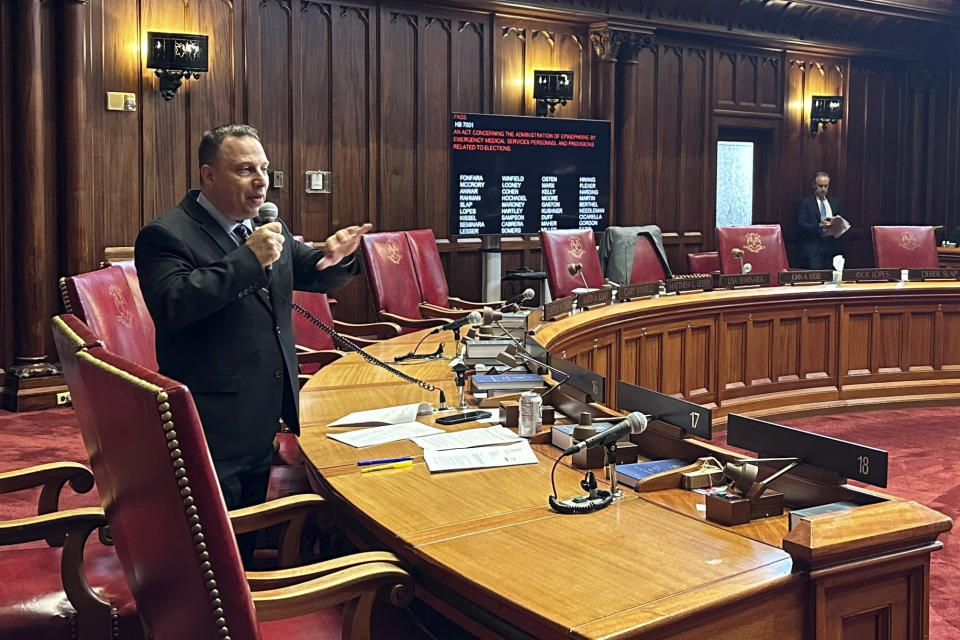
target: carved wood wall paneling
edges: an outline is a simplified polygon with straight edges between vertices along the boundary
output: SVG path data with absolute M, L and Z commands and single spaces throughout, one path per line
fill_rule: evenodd
M 3 98 L 0 102 L 0 277 L 5 283 L 12 280 L 14 254 L 14 244 L 12 227 L 13 211 L 12 186 L 12 136 L 13 130 L 11 101 Z M 0 3 L 0 95 L 7 96 L 13 95 L 15 86 L 13 78 L 13 47 L 15 42 L 11 20 L 14 6 L 10 3 Z M 13 286 L 0 287 L 0 372 L 4 366 L 9 366 L 13 359 Z M 5 373 L 0 373 L 0 385 L 5 377 Z
M 378 229 L 385 230 L 415 229 L 418 209 L 418 146 L 421 122 L 418 116 L 422 78 L 419 73 L 422 69 L 420 41 L 422 16 L 385 9 L 381 13 L 380 38 L 383 54 L 381 59 L 379 128 L 382 142 L 380 150 L 380 201 L 378 205 L 381 214 Z M 444 65 L 449 64 L 449 56 L 437 63 Z
M 533 70 L 574 70 L 574 99 L 565 106 L 556 106 L 555 117 L 578 117 L 589 112 L 591 77 L 588 46 L 589 38 L 587 25 L 544 21 L 497 15 L 493 19 L 494 75 L 498 78 L 494 91 L 494 112 L 515 115 L 535 115 L 535 102 L 532 96 Z
M 141 163 L 147 163 L 147 156 L 158 152 L 155 137 L 148 142 L 141 129 L 141 120 L 146 124 L 145 113 L 151 112 L 145 104 L 151 100 L 161 100 L 153 71 L 145 69 L 140 50 L 142 32 L 152 29 L 159 30 L 172 25 L 152 24 L 148 21 L 152 11 L 146 7 L 142 31 L 138 27 L 140 19 L 137 3 L 99 0 L 94 25 L 94 45 L 100 45 L 91 52 L 102 72 L 99 84 L 94 78 L 90 87 L 90 104 L 96 107 L 99 140 L 94 150 L 93 174 L 95 214 L 98 218 L 98 251 L 106 246 L 130 246 L 143 223 L 165 209 L 147 211 L 144 206 Z M 103 107 L 104 91 L 129 91 L 137 94 L 139 112 L 105 111 Z M 176 203 L 179 199 L 161 204 L 166 208 Z M 182 27 L 182 10 L 175 24 Z
M 905 100 L 906 122 L 906 147 L 903 158 L 907 173 L 905 177 L 907 186 L 906 205 L 910 220 L 918 224 L 943 225 L 946 215 L 946 193 L 942 187 L 948 179 L 947 172 L 948 137 L 943 134 L 949 130 L 949 77 L 947 69 L 928 65 L 913 64 L 906 67 L 907 93 Z
M 773 49 L 718 47 L 714 54 L 713 76 L 714 96 L 714 108 L 727 112 L 762 113 L 777 115 L 782 114 L 783 85 L 783 51 Z
M 238 89 L 237 58 L 241 58 L 242 47 L 238 45 L 236 38 L 236 25 L 242 24 L 242 3 L 229 0 L 193 0 L 187 6 L 186 26 L 188 32 L 209 35 L 208 72 L 202 74 L 199 80 L 192 79 L 184 82 L 175 100 L 183 99 L 186 111 L 186 132 L 183 150 L 186 154 L 184 160 L 187 171 L 187 189 L 200 188 L 200 175 L 196 152 L 205 131 L 219 125 L 245 121 L 242 112 L 237 106 Z M 168 206 L 174 206 L 184 194 L 180 193 Z M 146 211 L 146 217 L 152 217 L 156 212 Z
M 330 3 L 313 0 L 301 0 L 294 26 L 298 45 L 295 49 L 297 71 L 293 76 L 298 86 L 293 103 L 293 120 L 295 129 L 293 165 L 285 176 L 285 189 L 290 190 L 299 211 L 298 231 L 307 240 L 322 241 L 338 228 L 333 223 L 332 201 L 334 194 L 307 194 L 305 171 L 329 170 L 333 167 L 332 82 L 335 54 L 333 44 L 334 17 Z M 341 177 L 334 176 L 335 183 Z M 338 294 L 338 299 L 346 297 Z
M 187 160 L 190 155 L 187 145 L 189 94 L 193 80 L 185 80 L 174 98 L 169 101 L 163 98 L 157 89 L 158 80 L 152 70 L 138 64 L 139 71 L 143 74 L 144 84 L 139 107 L 142 121 L 141 141 L 143 145 L 141 182 L 143 186 L 142 197 L 143 217 L 148 220 L 177 204 L 189 187 L 190 164 Z M 147 31 L 188 32 L 187 11 L 183 5 L 149 2 L 142 5 L 140 18 L 143 32 L 140 37 L 145 38 Z M 138 230 L 133 230 L 134 238 Z M 126 112 L 117 112 L 120 116 Z
M 656 211 L 657 195 L 657 178 L 660 167 L 656 160 L 658 129 L 658 71 L 659 47 L 654 45 L 640 50 L 635 55 L 636 62 L 620 65 L 620 91 L 618 95 L 617 125 L 614 130 L 616 136 L 618 201 L 616 210 L 617 222 L 624 226 L 645 225 L 652 220 Z

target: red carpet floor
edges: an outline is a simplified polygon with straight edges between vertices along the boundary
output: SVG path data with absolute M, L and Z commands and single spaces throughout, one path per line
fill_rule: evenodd
M 915 500 L 950 516 L 955 520 L 955 527 L 960 527 L 960 415 L 952 408 L 900 410 L 818 417 L 783 422 L 789 426 L 889 450 L 889 493 Z M 0 411 L 0 472 L 56 460 L 71 460 L 86 463 L 86 455 L 75 421 L 72 408 L 16 414 Z M 955 640 L 960 637 L 960 537 L 952 531 L 940 538 L 946 546 L 932 556 L 930 640 Z M 21 517 L 35 512 L 36 492 L 21 492 L 17 494 L 0 495 L 0 518 Z M 96 489 L 87 495 L 75 495 L 67 488 L 61 503 L 68 507 L 97 505 Z M 714 440 L 723 441 L 722 434 Z

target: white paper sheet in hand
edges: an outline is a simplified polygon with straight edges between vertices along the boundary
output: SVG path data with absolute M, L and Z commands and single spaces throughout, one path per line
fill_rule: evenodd
M 350 427 L 373 426 L 408 423 L 416 421 L 417 416 L 431 413 L 430 403 L 412 403 L 414 404 L 403 405 L 353 412 L 327 425 L 333 427 Z
M 411 439 L 417 436 L 429 436 L 435 434 L 442 434 L 443 430 L 414 421 L 407 423 L 396 424 L 338 433 L 328 433 L 327 437 L 354 447 L 364 447 L 382 444 L 407 439 Z
M 469 449 L 459 449 L 446 451 L 424 450 L 424 458 L 429 470 L 433 472 L 499 467 L 538 463 L 538 459 L 526 439 L 516 443 L 500 446 L 481 447 Z
M 475 428 L 454 432 L 412 438 L 413 442 L 425 450 L 439 450 L 462 449 L 483 446 L 502 444 L 517 441 L 521 439 L 516 433 L 500 425 Z

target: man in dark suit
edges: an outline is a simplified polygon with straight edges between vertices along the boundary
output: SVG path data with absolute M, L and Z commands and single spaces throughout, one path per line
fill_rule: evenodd
M 814 177 L 812 194 L 800 200 L 796 208 L 797 236 L 799 246 L 809 269 L 831 269 L 833 257 L 842 253 L 840 238 L 825 236 L 825 228 L 829 226 L 831 218 L 842 215 L 842 209 L 838 199 L 827 196 L 831 177 L 825 172 L 818 172 Z
M 202 189 L 189 192 L 178 205 L 142 227 L 135 245 L 135 262 L 143 295 L 156 326 L 157 357 L 161 373 L 187 384 L 193 394 L 228 509 L 264 502 L 274 441 L 280 418 L 294 431 L 299 433 L 297 367 L 291 320 L 292 290 L 297 289 L 324 292 L 344 286 L 358 271 L 359 265 L 352 255 L 370 225 L 349 227 L 331 235 L 320 251 L 295 240 L 279 220 L 255 228 L 252 222 L 266 197 L 268 162 L 256 130 L 246 125 L 227 125 L 205 132 L 198 151 Z

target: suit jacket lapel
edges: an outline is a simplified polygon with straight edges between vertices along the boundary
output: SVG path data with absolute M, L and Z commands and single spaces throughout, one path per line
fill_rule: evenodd
M 224 255 L 236 249 L 237 245 L 224 231 L 222 227 L 213 219 L 196 199 L 198 191 L 189 191 L 179 205 L 198 223 L 201 228 L 221 250 Z M 270 300 L 271 296 L 264 290 L 258 289 L 254 294 L 265 306 L 274 315 L 274 310 Z

